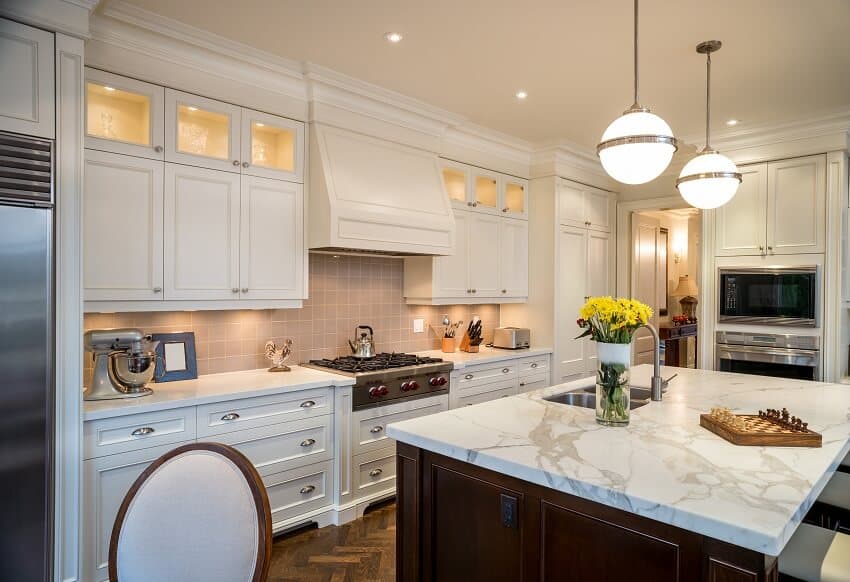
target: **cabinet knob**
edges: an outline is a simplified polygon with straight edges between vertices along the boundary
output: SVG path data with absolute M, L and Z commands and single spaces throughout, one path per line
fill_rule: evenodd
M 383 426 L 377 425 L 379 426 L 375 426 L 369 431 L 373 434 L 377 434 L 382 432 L 383 430 Z
M 530 365 L 531 368 L 537 368 L 538 366 L 539 365 L 535 362 Z
M 158 145 L 153 148 L 156 153 L 162 153 L 163 151 L 163 147 Z
M 478 202 L 473 202 L 472 205 L 473 207 L 477 207 L 478 206 Z
M 505 213 L 507 213 L 509 209 L 508 207 L 504 207 L 503 209 L 502 207 L 502 212 Z
M 773 253 L 773 248 L 772 246 L 768 246 L 767 248 L 770 253 Z
M 467 205 L 470 207 L 474 206 L 473 205 L 473 203 L 471 202 L 467 202 Z
M 505 373 L 505 374 L 510 372 L 510 368 L 506 368 L 508 367 L 502 369 L 502 372 Z
M 239 289 L 234 287 L 231 291 L 233 292 L 231 293 L 239 293 Z
M 302 447 L 307 447 L 311 446 L 316 443 L 315 439 L 309 438 L 304 440 L 300 443 L 301 448 Z
M 506 292 L 506 289 L 502 289 L 501 292 L 501 293 L 506 294 L 507 290 Z
M 237 413 L 227 413 L 221 417 L 222 422 L 223 421 L 231 421 L 236 420 L 240 418 L 240 415 Z
M 477 293 L 477 290 L 473 288 L 471 291 L 473 293 Z
M 246 293 L 250 290 L 246 287 L 243 287 L 241 290 L 242 293 Z
M 311 493 L 316 489 L 314 485 L 307 485 L 309 486 L 302 487 L 300 490 L 300 494 L 305 495 Z
M 520 382 L 519 385 L 521 387 L 523 387 L 527 384 L 524 382 Z
M 232 164 L 234 167 L 238 167 L 240 164 L 241 163 L 237 160 L 233 160 L 232 163 Z
M 382 469 L 378 468 L 377 468 L 370 471 L 369 474 L 370 477 L 376 477 L 382 474 Z
M 242 165 L 243 168 L 248 168 L 250 164 L 247 162 L 243 162 Z
M 154 293 L 158 293 L 162 292 L 162 288 L 160 287 L 155 287 L 152 289 Z
M 146 436 L 151 434 L 155 432 L 155 429 L 151 427 L 144 427 L 133 430 L 131 433 L 131 436 Z
M 305 401 L 300 404 L 300 407 L 305 408 L 311 408 L 316 405 L 315 401 L 309 400 Z

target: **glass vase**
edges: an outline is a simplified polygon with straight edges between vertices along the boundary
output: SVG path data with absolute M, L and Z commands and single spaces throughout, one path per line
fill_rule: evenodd
M 597 351 L 598 363 L 596 383 L 596 423 L 607 426 L 625 426 L 629 424 L 630 408 L 629 376 L 631 363 L 631 344 L 625 344 L 597 342 Z

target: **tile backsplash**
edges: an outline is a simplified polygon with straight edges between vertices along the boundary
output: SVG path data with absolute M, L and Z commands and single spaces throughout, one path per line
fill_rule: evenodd
M 270 366 L 263 353 L 264 342 L 271 339 L 280 345 L 285 338 L 292 338 L 294 352 L 288 363 L 298 363 L 317 358 L 329 358 L 350 353 L 347 340 L 354 337 L 354 330 L 358 323 L 373 326 L 377 350 L 414 352 L 439 348 L 444 314 L 448 313 L 452 321 L 469 321 L 474 314 L 480 316 L 483 322 L 485 343 L 491 341 L 494 328 L 499 325 L 500 311 L 498 305 L 411 306 L 405 304 L 402 291 L 403 260 L 388 258 L 310 254 L 309 297 L 301 309 L 108 313 L 89 313 L 84 318 L 84 329 L 136 327 L 147 333 L 191 331 L 195 334 L 198 373 L 205 374 L 260 368 Z M 413 333 L 414 318 L 425 319 L 425 333 Z M 84 369 L 87 384 L 91 375 L 91 357 L 86 353 Z

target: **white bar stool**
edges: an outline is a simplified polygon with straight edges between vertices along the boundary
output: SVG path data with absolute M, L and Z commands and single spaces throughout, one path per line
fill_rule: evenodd
M 850 473 L 836 472 L 832 476 L 820 495 L 817 500 L 820 503 L 824 503 L 850 512 Z
M 779 556 L 779 570 L 781 574 L 808 582 L 850 582 L 850 535 L 844 534 L 803 523 L 798 528 Z

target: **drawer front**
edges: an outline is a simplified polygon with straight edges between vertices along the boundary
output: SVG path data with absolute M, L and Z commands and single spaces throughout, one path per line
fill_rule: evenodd
M 509 377 L 491 379 L 490 383 L 481 383 L 467 386 L 463 389 L 457 390 L 452 389 L 451 392 L 456 398 L 461 398 L 478 394 L 511 388 L 516 390 L 518 380 L 516 376 L 507 376 Z
M 266 487 L 271 509 L 273 529 L 279 529 L 286 526 L 281 522 L 293 519 L 300 515 L 332 504 L 333 470 L 333 464 L 331 460 L 291 470 L 264 476 L 263 481 Z
M 518 393 L 522 393 L 548 387 L 549 383 L 549 372 L 544 372 L 542 373 L 529 375 L 521 377 L 519 382 Z
M 457 408 L 481 403 L 497 399 L 516 395 L 517 393 L 516 388 L 512 385 L 508 387 L 504 387 L 491 391 L 481 393 L 465 395 L 458 397 L 453 408 Z
M 333 391 L 329 388 L 307 390 L 201 405 L 197 406 L 198 430 L 198 437 L 202 438 L 245 429 L 271 425 L 286 421 L 310 418 L 329 414 L 333 412 Z
M 331 424 L 332 416 L 325 415 L 314 419 L 307 419 L 222 434 L 209 440 L 232 446 L 244 454 L 254 465 L 262 476 L 280 472 L 286 470 L 331 459 L 333 455 L 333 446 L 331 434 Z
M 388 446 L 395 443 L 386 436 L 386 426 L 391 423 L 444 411 L 448 409 L 448 395 L 424 398 L 406 403 L 357 411 L 353 412 L 353 451 L 355 455 L 371 451 Z
M 519 361 L 518 366 L 520 375 L 535 373 L 543 371 L 548 371 L 550 366 L 550 359 L 548 355 L 541 356 L 525 358 Z
M 196 440 L 196 419 L 194 406 L 169 410 L 127 415 L 119 417 L 84 422 L 84 459 L 93 458 L 189 440 Z
M 353 489 L 356 499 L 381 492 L 394 491 L 396 484 L 396 448 L 392 447 L 384 448 L 368 453 L 356 456 L 353 463 L 354 467 L 354 480 Z
M 456 380 L 453 377 L 452 389 L 457 389 L 463 391 L 482 384 L 489 384 L 500 380 L 517 378 L 517 361 L 513 360 L 504 362 L 497 366 L 485 368 L 470 368 L 464 371 L 460 371 Z

